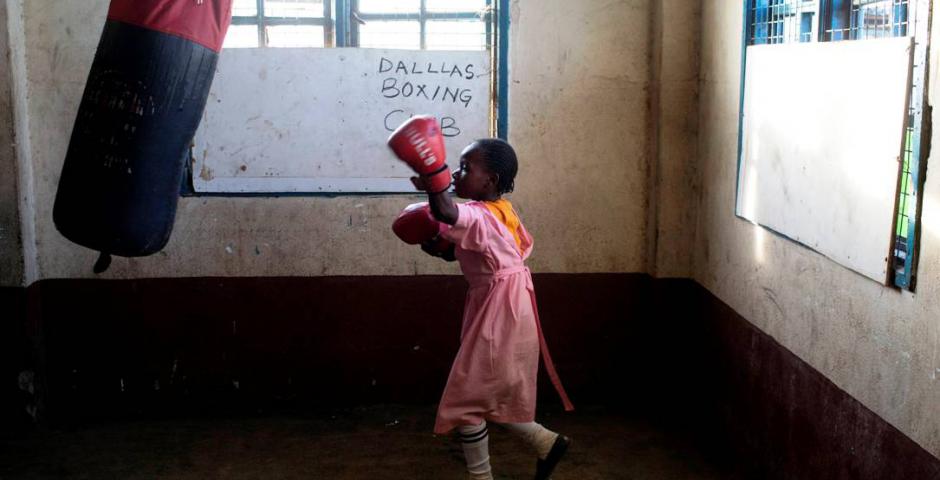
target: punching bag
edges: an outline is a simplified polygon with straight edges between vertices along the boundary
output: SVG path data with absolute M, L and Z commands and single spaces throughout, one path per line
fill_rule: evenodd
M 79 108 L 58 186 L 53 212 L 55 226 L 67 239 L 102 253 L 95 271 L 106 269 L 111 254 L 123 256 L 145 256 L 159 251 L 168 242 L 173 226 L 188 149 L 203 112 L 224 36 L 231 19 L 231 0 L 112 0 L 107 18 Z

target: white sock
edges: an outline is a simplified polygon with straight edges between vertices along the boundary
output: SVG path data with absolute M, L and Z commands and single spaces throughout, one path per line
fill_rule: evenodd
M 467 464 L 467 468 L 472 480 L 493 480 L 489 461 L 488 442 L 488 430 L 485 420 L 480 425 L 474 426 L 461 426 L 457 428 L 458 434 Z
M 558 434 L 533 421 L 525 423 L 511 423 L 501 424 L 513 433 L 519 436 L 535 449 L 539 458 L 545 459 L 558 436 Z

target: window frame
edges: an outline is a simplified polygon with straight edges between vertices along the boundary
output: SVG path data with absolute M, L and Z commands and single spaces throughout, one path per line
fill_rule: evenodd
M 903 8 L 905 19 L 895 27 L 893 21 L 888 23 L 891 33 L 883 37 L 913 37 L 915 46 L 908 107 L 909 115 L 904 128 L 911 141 L 909 146 L 905 144 L 905 158 L 900 160 L 894 222 L 888 284 L 903 290 L 915 291 L 923 191 L 925 177 L 920 173 L 926 171 L 927 152 L 930 138 L 924 135 L 930 130 L 928 116 L 923 115 L 926 102 L 926 91 L 924 84 L 927 74 L 928 60 L 930 0 L 886 0 L 891 2 L 891 9 Z M 794 42 L 781 35 L 782 41 L 769 41 L 765 39 L 776 39 L 776 35 L 756 36 L 757 20 L 754 15 L 760 1 L 768 8 L 784 6 L 810 4 L 818 5 L 812 27 L 811 42 L 856 41 L 871 37 L 858 38 L 852 19 L 853 0 L 742 0 L 743 8 L 739 98 L 736 182 L 736 205 L 740 184 L 740 171 L 743 158 L 743 132 L 744 96 L 747 55 L 747 47 L 751 45 L 782 44 L 803 42 L 801 33 Z M 848 38 L 833 38 L 832 29 L 833 15 L 836 10 L 842 10 L 849 26 Z M 902 259 L 899 247 L 901 217 L 906 217 L 907 231 Z M 909 195 L 903 190 L 909 183 L 911 190 Z M 860 6 L 876 3 L 879 0 L 872 0 Z M 755 42 L 756 38 L 765 38 L 760 42 Z M 903 267 L 897 265 L 903 260 Z M 892 9 L 892 21 L 895 14 Z
M 423 50 L 427 49 L 427 22 L 435 20 L 470 20 L 480 18 L 479 11 L 432 12 L 427 10 L 427 0 L 419 0 L 419 11 L 412 13 L 363 13 L 359 11 L 359 0 L 324 0 L 322 17 L 308 17 L 304 18 L 267 16 L 265 12 L 265 0 L 256 0 L 256 16 L 232 16 L 232 25 L 244 25 L 258 26 L 258 48 L 268 48 L 265 27 L 287 25 L 320 26 L 324 28 L 323 48 L 352 47 L 360 47 L 360 24 L 372 21 L 401 21 L 418 22 L 420 26 L 419 41 L 419 49 Z M 490 17 L 493 12 L 495 2 L 500 2 L 504 0 L 484 0 L 484 16 L 486 49 L 492 49 L 492 30 L 494 23 Z
M 265 11 L 265 0 L 256 0 L 256 16 L 237 16 L 233 15 L 231 24 L 240 26 L 249 25 L 257 27 L 258 41 L 258 48 L 267 48 L 267 26 L 322 26 L 324 30 L 324 49 L 333 46 L 333 40 L 334 22 L 332 18 L 332 0 L 324 0 L 322 17 L 284 17 L 266 16 Z

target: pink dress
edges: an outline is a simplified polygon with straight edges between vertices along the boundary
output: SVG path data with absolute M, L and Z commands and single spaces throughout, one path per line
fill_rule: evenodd
M 456 244 L 456 255 L 463 273 L 470 285 L 465 302 L 461 334 L 461 343 L 440 402 L 434 432 L 443 435 L 459 425 L 479 425 L 483 419 L 505 424 L 534 421 L 536 401 L 536 384 L 540 351 L 544 358 L 547 371 L 567 410 L 573 409 L 556 374 L 541 333 L 531 275 L 524 262 L 531 252 L 532 239 L 523 226 L 518 226 L 523 249 L 521 253 L 509 229 L 480 202 L 457 204 L 459 215 L 457 223 L 441 235 Z

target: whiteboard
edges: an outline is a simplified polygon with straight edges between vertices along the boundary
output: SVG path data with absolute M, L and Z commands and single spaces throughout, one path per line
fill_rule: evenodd
M 910 37 L 861 41 L 751 46 L 747 48 L 743 119 L 743 147 L 739 174 L 737 205 L 738 215 L 794 239 L 845 266 L 882 283 L 887 283 L 904 133 L 912 50 Z
M 413 192 L 410 169 L 394 157 L 386 145 L 388 134 L 413 114 L 432 114 L 440 120 L 451 168 L 455 168 L 460 150 L 474 139 L 490 136 L 490 60 L 488 51 L 415 51 L 351 48 L 345 49 L 265 48 L 261 49 L 223 49 L 201 124 L 194 138 L 193 186 L 197 192 Z

